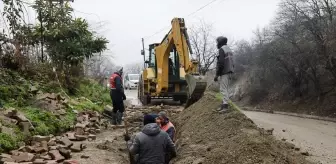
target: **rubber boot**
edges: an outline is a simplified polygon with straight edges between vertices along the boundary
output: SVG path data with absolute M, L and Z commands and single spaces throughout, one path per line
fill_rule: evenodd
M 117 124 L 120 125 L 122 124 L 122 121 L 123 113 L 117 112 Z
M 116 114 L 116 124 L 119 125 L 119 116 L 120 118 L 119 114 L 120 115 L 118 111 Z
M 227 113 L 229 110 L 229 105 L 227 104 L 222 104 L 220 108 L 218 110 L 219 113 Z
M 116 125 L 117 123 L 117 113 L 112 112 L 111 114 L 112 120 L 111 118 L 111 123 L 112 125 Z

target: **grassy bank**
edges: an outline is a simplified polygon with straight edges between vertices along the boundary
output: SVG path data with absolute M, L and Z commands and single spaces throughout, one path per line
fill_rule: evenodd
M 76 94 L 68 97 L 66 92 L 60 92 L 65 90 L 54 80 L 51 82 L 45 78 L 41 78 L 42 75 L 32 78 L 27 78 L 20 73 L 9 70 L 1 69 L 0 72 L 0 101 L 3 106 L 0 110 L 0 122 L 3 127 L 13 132 L 9 134 L 5 133 L 0 133 L 0 152 L 8 151 L 19 147 L 23 141 L 28 141 L 31 135 L 41 135 L 58 134 L 66 131 L 70 129 L 74 123 L 76 117 L 76 113 L 81 111 L 88 110 L 101 111 L 106 104 L 110 104 L 111 102 L 108 90 L 93 80 L 87 79 L 82 79 L 79 83 Z M 25 115 L 26 118 L 30 120 L 34 128 L 28 135 L 24 135 L 18 125 L 9 122 L 4 119 L 6 119 L 5 114 L 7 109 L 14 109 Z M 48 106 L 44 107 L 39 107 L 37 98 L 37 96 L 46 93 L 54 93 L 66 98 L 66 101 L 62 102 L 61 110 L 65 112 L 60 115 L 54 110 L 50 109 Z

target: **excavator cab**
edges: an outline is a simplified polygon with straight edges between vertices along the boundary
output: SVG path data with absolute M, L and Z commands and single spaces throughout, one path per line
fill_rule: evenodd
M 152 44 L 150 45 L 149 46 L 149 54 L 147 63 L 147 67 L 150 68 L 154 68 L 152 69 L 156 70 L 156 62 L 155 51 L 155 47 L 159 44 Z
M 186 93 L 187 92 L 186 87 L 187 85 L 184 76 L 181 76 L 179 57 L 178 53 L 176 50 L 175 46 L 173 46 L 170 51 L 168 61 L 168 90 L 159 96 L 149 96 L 151 95 L 147 96 L 151 98 L 147 98 L 145 104 L 151 101 L 148 99 L 155 98 L 171 98 L 175 101 L 180 101 L 181 104 L 186 102 L 187 98 Z M 153 79 L 150 83 L 152 84 L 152 88 L 155 88 L 156 83 L 155 82 L 156 77 L 157 79 L 158 73 L 158 69 L 157 67 L 155 49 L 159 44 L 152 44 L 150 45 L 149 46 L 149 51 L 148 60 L 144 62 L 147 63 L 147 71 L 152 71 L 153 73 Z M 182 72 L 183 75 L 186 73 Z M 151 90 L 154 91 L 154 89 Z

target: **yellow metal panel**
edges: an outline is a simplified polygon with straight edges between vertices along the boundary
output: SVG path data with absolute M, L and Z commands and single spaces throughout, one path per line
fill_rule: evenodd
M 144 69 L 143 74 L 143 80 L 147 80 L 148 78 L 147 79 L 148 69 Z
M 185 75 L 186 73 L 184 69 L 185 68 L 180 68 L 179 70 L 180 74 L 180 78 L 183 79 L 185 79 Z
M 155 73 L 153 68 L 148 68 L 146 69 L 147 71 L 147 79 L 151 79 L 155 78 Z

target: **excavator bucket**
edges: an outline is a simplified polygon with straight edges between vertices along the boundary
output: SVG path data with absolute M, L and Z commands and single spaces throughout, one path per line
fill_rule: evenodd
M 207 83 L 204 77 L 204 76 L 195 75 L 187 74 L 186 73 L 185 77 L 188 87 L 188 98 L 186 103 L 185 108 L 187 108 L 191 105 L 198 101 L 203 95 L 206 89 L 207 85 Z

